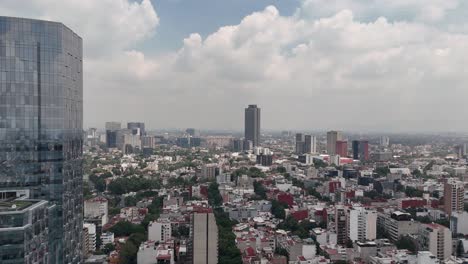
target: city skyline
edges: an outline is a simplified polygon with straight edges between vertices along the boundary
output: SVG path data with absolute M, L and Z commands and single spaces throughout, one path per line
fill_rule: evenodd
M 270 129 L 306 129 L 317 127 L 325 129 L 408 132 L 438 131 L 466 131 L 468 127 L 462 118 L 468 114 L 462 99 L 468 97 L 468 91 L 463 88 L 466 81 L 462 62 L 466 61 L 467 32 L 464 28 L 466 1 L 396 1 L 364 5 L 358 0 L 338 1 L 329 6 L 320 0 L 286 1 L 227 1 L 221 7 L 212 0 L 200 1 L 195 4 L 184 1 L 132 1 L 128 0 L 104 1 L 48 1 L 33 0 L 25 7 L 16 1 L 5 0 L 0 8 L 3 15 L 56 20 L 73 27 L 85 40 L 84 70 L 86 74 L 84 101 L 85 106 L 84 121 L 85 127 L 96 127 L 108 120 L 120 117 L 125 120 L 144 120 L 148 127 L 199 127 L 213 129 L 240 129 L 243 117 L 239 109 L 249 104 L 256 103 L 264 108 L 263 127 Z M 203 19 L 189 12 L 190 24 L 182 16 L 183 5 L 190 5 L 208 19 Z M 119 19 L 101 15 L 98 10 L 111 10 Z M 87 22 L 83 24 L 79 17 L 88 17 Z M 167 115 L 167 109 L 178 109 Z M 113 43 L 104 45 L 110 38 Z M 99 31 L 97 25 L 104 25 Z M 314 123 L 307 124 L 306 119 Z

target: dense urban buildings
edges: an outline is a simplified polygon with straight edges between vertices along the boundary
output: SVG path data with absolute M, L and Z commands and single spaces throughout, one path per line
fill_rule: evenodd
M 245 110 L 245 140 L 250 141 L 252 142 L 253 146 L 254 147 L 259 146 L 261 138 L 260 139 L 261 127 L 261 109 L 256 107 L 258 106 L 256 105 L 249 105 Z
M 125 148 L 106 148 L 102 130 L 89 130 L 87 140 L 101 139 L 97 144 L 86 144 L 86 171 L 89 176 L 87 184 L 90 191 L 85 202 L 84 251 L 89 261 L 100 259 L 103 252 L 109 261 L 124 262 L 128 259 L 137 259 L 138 263 L 152 263 L 155 259 L 160 263 L 224 263 L 234 258 L 234 263 L 287 263 L 288 258 L 293 264 L 312 263 L 387 263 L 392 262 L 458 263 L 468 257 L 468 241 L 464 236 L 468 234 L 468 214 L 464 192 L 464 181 L 468 176 L 468 162 L 456 152 L 455 146 L 461 145 L 462 140 L 448 137 L 441 141 L 430 138 L 392 136 L 392 143 L 383 148 L 380 135 L 346 132 L 346 140 L 342 132 L 333 133 L 277 133 L 263 132 L 261 146 L 246 145 L 250 140 L 238 137 L 239 133 L 221 133 L 205 131 L 199 134 L 191 130 L 159 131 L 146 131 L 147 136 L 134 135 L 126 127 L 117 133 L 125 135 Z M 334 142 L 334 154 L 327 153 L 327 143 Z M 141 149 L 130 138 L 142 141 Z
M 61 23 L 20 18 L 0 17 L 0 69 L 2 73 L 0 95 L 0 134 L 0 192 L 15 192 L 24 194 L 28 199 L 48 201 L 50 220 L 48 228 L 48 243 L 37 247 L 36 250 L 44 250 L 39 247 L 46 246 L 50 263 L 82 263 L 82 230 L 83 196 L 82 191 L 83 106 L 82 39 L 70 29 Z M 39 258 L 30 262 L 25 259 L 25 263 L 41 263 Z M 23 256 L 27 259 L 32 252 L 25 252 Z M 32 237 L 22 237 L 29 243 Z M 26 250 L 32 251 L 34 246 Z M 39 236 L 38 230 L 34 236 Z

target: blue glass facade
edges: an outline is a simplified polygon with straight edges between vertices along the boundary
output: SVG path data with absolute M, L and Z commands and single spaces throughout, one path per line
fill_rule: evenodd
M 82 263 L 82 207 L 83 203 L 82 190 L 82 110 L 83 106 L 82 99 L 83 92 L 82 77 L 82 39 L 70 29 L 60 23 L 19 18 L 0 17 L 0 191 L 11 189 L 27 189 L 31 199 L 46 200 L 56 208 L 51 212 L 49 228 L 49 251 L 50 263 Z

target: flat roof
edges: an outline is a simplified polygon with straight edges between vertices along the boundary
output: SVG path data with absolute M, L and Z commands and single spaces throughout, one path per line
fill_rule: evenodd
M 3 212 L 17 212 L 22 211 L 30 207 L 31 206 L 38 204 L 42 202 L 46 203 L 48 201 L 40 200 L 19 199 L 15 199 L 13 200 L 8 200 L 0 201 L 0 213 Z

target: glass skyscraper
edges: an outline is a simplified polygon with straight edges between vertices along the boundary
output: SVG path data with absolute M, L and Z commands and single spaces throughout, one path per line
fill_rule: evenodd
M 83 208 L 82 185 L 82 115 L 83 111 L 82 39 L 70 29 L 61 23 L 10 17 L 0 17 L 0 193 L 15 190 L 26 193 L 30 199 L 47 200 L 52 208 L 49 213 L 49 263 L 82 263 L 82 212 Z
M 256 107 L 258 106 L 256 105 L 249 105 L 248 108 L 245 108 L 245 139 L 248 140 L 252 142 L 254 147 L 259 146 L 260 142 L 260 131 L 261 113 L 261 109 Z

